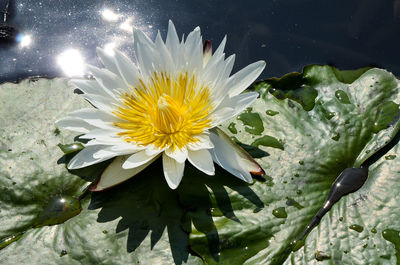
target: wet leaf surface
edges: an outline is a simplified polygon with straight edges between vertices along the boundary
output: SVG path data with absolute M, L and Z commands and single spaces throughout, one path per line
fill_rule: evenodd
M 0 133 L 1 137 L 0 150 L 0 264 L 51 264 L 163 264 L 184 263 L 199 264 L 201 260 L 188 253 L 188 235 L 181 227 L 181 218 L 183 211 L 179 206 L 176 192 L 169 189 L 164 180 L 160 164 L 125 183 L 108 191 L 91 194 L 86 192 L 87 183 L 84 179 L 94 181 L 104 169 L 108 162 L 80 170 L 67 171 L 65 165 L 81 147 L 77 144 L 70 145 L 76 134 L 54 127 L 54 120 L 65 116 L 71 110 L 89 106 L 81 98 L 73 94 L 73 87 L 68 86 L 65 80 L 59 79 L 50 80 L 40 79 L 36 81 L 23 80 L 20 84 L 4 84 L 0 86 Z
M 326 66 L 305 67 L 303 74 L 290 74 L 280 79 L 269 79 L 255 85 L 255 89 L 261 92 L 261 99 L 252 106 L 252 112 L 260 114 L 264 129 L 261 135 L 268 135 L 282 143 L 283 149 L 257 145 L 270 155 L 258 160 L 274 184 L 270 186 L 259 180 L 249 187 L 265 205 L 262 210 L 254 212 L 256 205 L 246 202 L 246 198 L 235 190 L 226 188 L 236 219 L 217 216 L 213 218 L 218 234 L 213 236 L 219 249 L 209 247 L 211 238 L 203 235 L 198 228 L 191 233 L 190 242 L 193 250 L 198 253 L 210 264 L 320 264 L 318 260 L 324 260 L 325 264 L 335 264 L 340 261 L 344 264 L 392 264 L 396 262 L 397 245 L 396 240 L 388 241 L 380 233 L 372 234 L 371 230 L 399 229 L 400 222 L 392 221 L 400 216 L 399 204 L 395 198 L 400 188 L 398 154 L 399 113 L 398 104 L 400 100 L 399 82 L 390 73 L 376 69 L 342 73 L 336 69 Z M 361 165 L 370 166 L 368 179 L 361 189 L 341 199 L 302 243 L 296 241 L 326 198 L 333 182 L 344 169 Z M 247 124 L 234 121 L 237 134 L 232 135 L 239 141 L 246 143 L 256 142 L 259 136 L 246 132 Z M 384 152 L 391 156 L 389 160 L 378 152 L 391 141 L 392 147 Z M 303 207 L 294 207 L 287 204 L 289 198 L 297 203 Z M 280 113 L 272 116 L 268 109 Z M 210 207 L 218 207 L 214 202 Z
M 69 111 L 87 106 L 62 79 L 30 81 L 26 80 L 19 84 L 4 84 L 0 86 L 0 203 L 0 264 L 38 264 L 45 259 L 50 264 L 198 264 L 286 264 L 334 264 L 340 261 L 346 264 L 396 264 L 399 256 L 400 206 L 397 197 L 400 186 L 399 108 L 400 96 L 399 82 L 388 72 L 377 69 L 350 71 L 342 71 L 326 66 L 311 66 L 305 68 L 303 73 L 290 74 L 281 79 L 264 80 L 253 87 L 262 95 L 254 105 L 240 116 L 227 122 L 221 128 L 241 144 L 264 168 L 267 176 L 257 177 L 253 185 L 245 184 L 217 166 L 215 176 L 207 176 L 187 164 L 183 180 L 178 190 L 170 190 L 165 182 L 160 160 L 133 178 L 106 191 L 93 193 L 85 191 L 89 180 L 93 182 L 110 161 L 95 167 L 69 172 L 65 168 L 65 164 L 79 148 L 66 145 L 74 142 L 74 134 L 54 127 L 54 121 L 66 115 Z M 361 189 L 342 198 L 302 242 L 294 242 L 323 203 L 335 178 L 347 167 L 369 166 L 368 179 Z

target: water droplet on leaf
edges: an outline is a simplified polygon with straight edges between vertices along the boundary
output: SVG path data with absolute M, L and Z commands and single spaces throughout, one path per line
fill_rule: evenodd
M 293 206 L 300 210 L 301 209 L 305 207 L 301 205 L 298 202 L 293 199 L 289 197 L 286 197 L 287 201 L 286 200 L 286 205 L 291 206 Z
M 237 130 L 235 126 L 235 122 L 234 124 L 233 122 L 229 124 L 228 128 L 231 133 L 236 134 L 237 134 Z
M 377 109 L 376 116 L 373 128 L 373 133 L 377 133 L 382 130 L 387 128 L 391 125 L 398 121 L 400 117 L 399 105 L 395 103 L 392 101 L 388 102 L 384 102 L 379 105 Z
M 317 261 L 321 261 L 331 259 L 331 256 L 330 255 L 325 253 L 321 251 L 319 251 L 317 250 L 315 254 L 315 258 Z
M 71 218 L 79 214 L 82 210 L 81 205 L 79 200 L 68 196 L 57 196 L 51 199 L 50 199 L 48 203 L 44 206 L 43 210 L 37 217 L 34 227 L 39 227 L 47 225 L 53 225 L 62 223 Z
M 279 114 L 279 112 L 271 110 L 267 110 L 266 113 L 266 114 L 270 116 L 274 116 L 278 114 Z
M 215 217 L 219 217 L 223 216 L 223 214 L 221 210 L 217 208 L 211 208 L 210 211 L 211 215 Z
M 263 208 L 258 207 L 254 209 L 253 212 L 253 213 L 257 213 L 261 211 Z
M 400 235 L 399 231 L 392 229 L 386 229 L 382 231 L 382 236 L 388 241 L 394 244 L 396 248 L 400 248 Z
M 68 154 L 76 152 L 81 150 L 85 147 L 80 143 L 71 143 L 73 144 L 68 144 L 62 145 L 64 144 L 58 144 L 58 146 L 64 154 Z
M 53 133 L 54 133 L 55 136 L 58 136 L 60 134 L 60 130 L 57 128 L 56 128 Z
M 364 228 L 362 226 L 355 224 L 351 225 L 350 224 L 349 228 L 360 233 L 362 232 Z
M 331 140 L 338 141 L 340 138 L 340 134 L 338 133 L 330 139 L 333 139 Z
M 4 248 L 14 242 L 20 239 L 24 234 L 24 232 L 19 232 L 21 233 L 18 233 L 14 235 L 6 237 L 0 240 L 0 250 Z
M 237 119 L 241 121 L 242 121 L 243 125 L 245 125 L 245 131 L 252 134 L 259 135 L 264 131 L 264 128 L 263 123 L 258 113 L 253 113 L 251 112 L 251 108 L 248 108 L 247 111 L 239 115 Z
M 285 209 L 284 207 L 281 207 L 274 209 L 272 212 L 273 215 L 278 218 L 287 218 L 287 214 Z
M 275 148 L 279 149 L 284 150 L 284 147 L 282 143 L 275 138 L 271 136 L 267 135 L 264 135 L 264 136 L 255 140 L 251 145 L 257 147 L 257 148 L 261 145 L 263 146 Z
M 336 98 L 343 104 L 349 104 L 351 103 L 348 96 L 346 92 L 342 90 L 337 90 L 335 93 Z

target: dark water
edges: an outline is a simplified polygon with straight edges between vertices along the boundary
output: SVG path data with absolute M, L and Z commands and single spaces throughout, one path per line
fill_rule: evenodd
M 140 28 L 153 38 L 159 29 L 165 38 L 168 19 L 173 19 L 179 34 L 188 33 L 197 25 L 201 27 L 204 38 L 210 39 L 216 45 L 226 33 L 228 35 L 227 54 L 236 53 L 235 71 L 254 61 L 262 59 L 267 60 L 267 66 L 261 77 L 279 76 L 292 71 L 300 71 L 303 66 L 309 64 L 332 64 L 342 69 L 353 69 L 371 65 L 385 68 L 400 77 L 400 0 L 362 0 L 346 1 L 310 0 L 228 1 L 196 0 L 130 1 L 126 0 L 106 1 L 16 0 L 11 2 L 6 22 L 1 25 L 11 26 L 19 31 L 19 42 L 14 44 L 6 43 L 0 44 L 0 82 L 16 80 L 30 76 L 67 76 L 58 63 L 61 57 L 67 60 L 80 55 L 83 62 L 100 65 L 95 55 L 95 46 L 117 46 L 128 54 L 132 54 L 132 47 L 130 25 Z M 7 1 L 1 0 L 0 10 L 4 9 Z M 72 70 L 81 74 L 85 69 L 75 69 Z M 68 49 L 67 55 L 60 57 Z

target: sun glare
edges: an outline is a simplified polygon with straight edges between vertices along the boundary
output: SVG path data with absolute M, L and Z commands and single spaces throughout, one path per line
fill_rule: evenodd
M 69 49 L 60 54 L 57 58 L 57 62 L 67 77 L 80 77 L 84 75 L 84 61 L 82 56 L 78 50 L 74 49 Z

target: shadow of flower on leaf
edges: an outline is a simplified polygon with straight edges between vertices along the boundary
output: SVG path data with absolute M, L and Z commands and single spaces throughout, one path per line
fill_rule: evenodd
M 185 172 L 184 178 L 178 190 L 180 203 L 185 208 L 185 215 L 184 220 L 191 223 L 197 231 L 205 234 L 207 239 L 209 251 L 215 260 L 219 261 L 220 246 L 224 243 L 220 239 L 213 217 L 219 217 L 223 216 L 236 222 L 240 223 L 240 220 L 235 216 L 234 207 L 240 209 L 242 202 L 236 201 L 235 207 L 232 204 L 230 192 L 234 192 L 241 195 L 245 200 L 243 203 L 249 203 L 254 205 L 258 208 L 263 208 L 264 204 L 254 191 L 251 188 L 251 186 L 233 176 L 221 168 L 216 165 L 216 171 L 214 176 L 209 176 L 202 174 L 192 167 L 188 166 Z
M 190 254 L 194 254 L 189 245 L 189 234 L 192 230 L 192 225 L 198 231 L 205 234 L 208 240 L 208 248 L 218 261 L 218 252 L 221 244 L 213 216 L 224 216 L 236 222 L 241 223 L 235 215 L 228 190 L 235 191 L 257 207 L 262 208 L 263 204 L 259 197 L 251 190 L 251 186 L 237 179 L 217 166 L 215 176 L 209 176 L 202 173 L 187 163 L 184 176 L 182 182 L 177 190 L 170 190 L 164 178 L 161 160 L 159 159 L 142 172 L 129 180 L 105 191 L 92 193 L 89 210 L 100 209 L 97 220 L 101 224 L 119 219 L 118 225 L 115 230 L 117 234 L 128 229 L 127 245 L 126 249 L 128 253 L 135 251 L 146 238 L 150 237 L 151 247 L 150 251 L 157 247 L 157 243 L 162 240 L 166 229 L 171 252 L 176 265 L 187 262 Z

